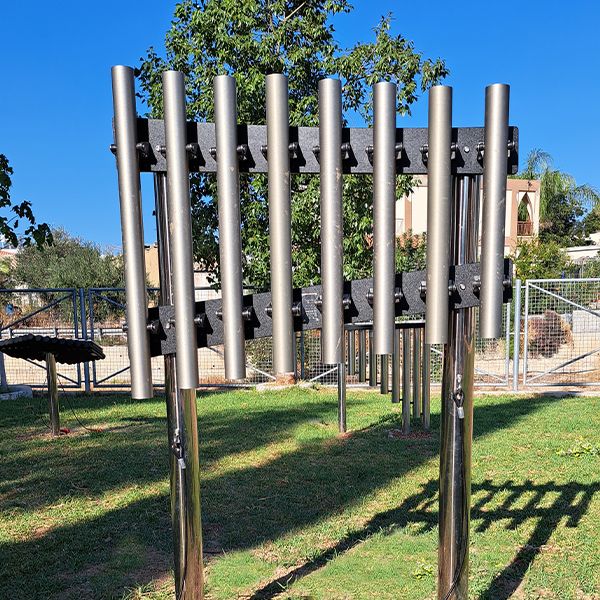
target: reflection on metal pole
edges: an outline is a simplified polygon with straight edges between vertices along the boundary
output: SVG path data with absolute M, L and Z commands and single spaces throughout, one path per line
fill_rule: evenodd
M 449 340 L 444 357 L 442 396 L 440 467 L 438 586 L 438 600 L 466 600 L 468 596 L 468 558 L 473 402 L 474 344 L 475 322 L 473 308 L 452 311 L 449 326 Z M 453 227 L 454 235 L 452 252 L 455 265 L 475 261 L 477 246 L 478 200 L 479 182 L 477 177 L 463 177 L 455 181 Z
M 423 367 L 422 380 L 422 422 L 425 430 L 429 430 L 430 426 L 430 371 L 430 345 L 425 343 L 424 342 L 424 336 L 422 336 L 423 342 L 423 358 L 422 363 Z
M 421 330 L 418 328 L 413 328 L 413 367 L 412 371 L 413 399 L 413 418 L 418 419 L 421 415 L 421 371 L 422 367 L 421 360 Z
M 340 433 L 345 433 L 347 429 L 346 416 L 346 367 L 344 363 L 339 363 L 337 371 L 338 383 L 338 428 Z
M 356 332 L 353 328 L 348 331 L 348 375 L 356 375 L 356 345 L 355 336 Z
M 387 394 L 389 391 L 389 354 L 384 354 L 380 356 L 380 394 Z
M 198 457 L 197 424 L 193 419 L 188 419 L 187 424 L 193 431 L 186 438 L 187 445 L 183 446 L 180 432 L 184 431 L 184 408 L 181 396 L 178 392 L 175 355 L 167 353 L 164 357 L 165 375 L 165 391 L 167 410 L 168 445 L 170 450 L 170 479 L 171 515 L 173 531 L 174 562 L 176 597 L 182 600 L 190 600 L 202 597 L 202 542 L 200 524 L 199 490 L 185 484 L 187 461 L 180 459 L 183 450 L 187 448 L 187 452 L 192 458 L 191 462 L 193 467 L 194 457 Z M 172 304 L 173 292 L 171 278 L 169 243 L 169 234 L 166 197 L 166 174 L 155 174 L 155 208 L 157 227 L 160 291 L 160 304 L 165 305 Z M 190 499 L 190 494 L 198 492 L 198 500 Z M 188 532 L 198 537 L 188 539 Z M 195 400 L 191 409 L 195 413 Z
M 401 365 L 400 358 L 401 336 L 402 334 L 400 329 L 396 328 L 394 331 L 394 347 L 392 357 L 392 403 L 400 403 L 401 385 Z
M 371 328 L 368 333 L 369 339 L 369 350 L 368 348 L 369 356 L 369 386 L 374 388 L 377 384 L 377 357 L 375 353 L 373 342 L 373 331 Z
M 364 383 L 366 380 L 366 373 L 367 353 L 366 332 L 363 328 L 358 331 L 359 341 L 359 346 L 358 369 L 358 378 L 359 382 Z

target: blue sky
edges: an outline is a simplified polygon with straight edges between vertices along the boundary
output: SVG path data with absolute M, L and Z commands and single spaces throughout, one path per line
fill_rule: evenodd
M 107 149 L 111 141 L 110 67 L 114 64 L 136 65 L 150 44 L 160 49 L 175 4 L 172 0 L 126 0 L 31 2 L 4 2 L 2 10 L 3 32 L 0 41 L 3 70 L 0 91 L 0 151 L 8 156 L 15 170 L 12 198 L 31 200 L 38 219 L 115 249 L 121 245 L 114 159 Z M 353 13 L 337 17 L 334 22 L 340 41 L 346 46 L 372 38 L 372 30 L 382 14 L 394 13 L 393 30 L 414 41 L 415 47 L 429 57 L 444 57 L 452 73 L 445 83 L 454 86 L 454 124 L 468 126 L 483 123 L 484 86 L 492 82 L 511 83 L 511 123 L 520 126 L 522 158 L 533 147 L 543 148 L 554 157 L 555 166 L 574 175 L 577 180 L 600 187 L 600 158 L 597 145 L 600 138 L 600 34 L 600 3 L 594 0 L 477 2 L 356 0 Z M 150 181 L 144 181 L 146 241 L 155 239 Z M 412 118 L 401 121 L 404 126 L 426 125 L 426 102 L 422 99 L 414 108 Z

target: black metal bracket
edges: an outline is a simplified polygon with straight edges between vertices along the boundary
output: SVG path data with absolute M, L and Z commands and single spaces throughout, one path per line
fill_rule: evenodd
M 452 311 L 479 306 L 480 263 L 453 266 L 450 268 L 449 301 Z M 396 273 L 397 300 L 396 305 L 396 316 L 419 315 L 425 313 L 426 297 L 426 271 Z M 373 280 L 369 278 L 344 282 L 345 310 L 345 325 L 373 322 L 373 311 L 370 299 L 373 287 Z M 198 348 L 223 345 L 222 299 L 195 302 Z M 249 316 L 244 322 L 246 340 L 272 336 L 271 292 L 243 296 L 244 312 Z M 168 305 L 149 308 L 149 322 L 158 324 L 150 330 L 151 350 L 152 356 L 175 354 L 175 321 L 174 306 Z M 295 331 L 321 329 L 321 314 L 319 306 L 322 290 L 319 286 L 293 289 L 293 319 Z M 504 303 L 512 299 L 512 261 L 505 259 L 504 270 L 505 276 Z
M 483 173 L 484 127 L 452 128 L 452 160 L 451 167 L 453 175 L 477 175 Z M 396 164 L 398 174 L 427 174 L 427 154 L 428 128 L 396 128 Z M 137 136 L 139 152 L 139 164 L 141 172 L 166 172 L 164 121 L 160 120 L 139 118 L 137 122 Z M 215 127 L 213 123 L 187 122 L 187 143 L 190 172 L 215 173 L 217 168 Z M 344 174 L 372 174 L 373 132 L 371 128 L 343 128 L 341 149 Z M 319 127 L 289 127 L 290 148 L 290 167 L 292 173 L 316 174 L 320 172 L 319 159 Z M 268 172 L 267 153 L 267 130 L 265 125 L 241 125 L 238 129 L 239 168 L 241 172 L 264 173 Z M 518 128 L 511 126 L 508 133 L 508 174 L 516 174 L 518 169 Z

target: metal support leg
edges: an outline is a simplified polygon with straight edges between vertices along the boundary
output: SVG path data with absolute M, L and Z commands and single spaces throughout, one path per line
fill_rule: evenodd
M 424 336 L 422 336 L 423 346 L 422 345 L 423 353 L 423 358 L 422 363 L 423 367 L 422 384 L 422 423 L 425 430 L 430 430 L 430 367 L 431 369 L 430 360 L 430 345 L 424 342 Z
M 358 378 L 359 382 L 364 383 L 366 380 L 366 364 L 367 360 L 366 341 L 366 332 L 364 329 L 358 331 L 359 339 L 359 346 L 358 369 Z
M 87 321 L 85 299 L 85 292 L 83 288 L 79 288 L 80 317 L 81 321 L 81 332 L 83 341 L 88 339 L 87 328 Z M 91 389 L 90 380 L 90 365 L 88 361 L 83 364 L 84 382 L 84 389 L 86 393 L 90 393 Z
M 513 390 L 518 391 L 519 370 L 520 352 L 520 340 L 521 318 L 521 280 L 517 279 L 515 283 L 514 294 L 514 326 L 513 369 Z
M 410 433 L 410 419 L 411 397 L 411 380 L 410 376 L 411 364 L 410 331 L 409 329 L 402 329 L 402 403 L 403 425 L 403 433 Z
M 373 335 L 373 331 L 369 329 L 369 350 L 368 348 L 369 356 L 369 387 L 376 387 L 377 383 L 377 356 L 374 350 Z
M 164 355 L 165 375 L 165 392 L 167 408 L 167 424 L 170 459 L 171 514 L 173 530 L 174 562 L 176 599 L 181 600 L 201 600 L 203 596 L 203 577 L 201 523 L 199 483 L 199 458 L 195 390 L 178 390 L 175 355 Z M 166 180 L 165 174 L 156 174 L 155 179 L 155 191 L 161 304 L 172 304 L 172 293 L 167 221 Z
M 413 417 L 418 420 L 421 416 L 421 350 L 421 330 L 416 328 L 413 331 L 413 367 L 412 378 L 413 396 L 412 400 L 413 404 Z
M 401 329 L 395 329 L 394 334 L 394 351 L 392 355 L 392 403 L 396 404 L 400 402 L 401 386 L 401 372 L 400 357 L 401 335 Z
M 56 360 L 52 353 L 47 353 L 46 358 L 48 386 L 49 406 L 49 413 L 51 429 L 52 436 L 58 436 L 60 432 L 59 404 L 57 378 Z
M 380 356 L 380 367 L 381 371 L 380 376 L 380 394 L 389 394 L 389 355 L 385 354 Z
M 468 600 L 468 556 L 470 505 L 474 356 L 474 343 L 475 323 L 473 308 L 453 311 L 450 316 L 448 342 L 445 349 L 442 388 L 439 523 L 438 592 L 438 600 Z M 461 264 L 475 260 L 477 239 L 477 205 L 479 193 L 478 179 L 474 177 L 463 177 L 454 182 L 453 263 Z
M 348 347 L 347 359 L 348 361 L 348 375 L 352 376 L 356 374 L 356 361 L 355 330 L 352 329 L 347 331 Z
M 338 425 L 340 433 L 345 433 L 347 429 L 346 418 L 346 368 L 345 363 L 339 363 L 338 366 Z

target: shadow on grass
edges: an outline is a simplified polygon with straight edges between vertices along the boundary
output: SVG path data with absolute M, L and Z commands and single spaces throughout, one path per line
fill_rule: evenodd
M 594 495 L 600 491 L 600 482 L 588 484 L 570 483 L 561 485 L 551 482 L 537 485 L 530 481 L 517 485 L 511 480 L 497 485 L 488 480 L 472 486 L 473 505 L 471 511 L 472 525 L 477 532 L 486 531 L 492 523 L 506 519 L 506 529 L 513 529 L 530 519 L 536 519 L 537 523 L 527 542 L 521 546 L 513 560 L 493 580 L 485 591 L 479 596 L 479 600 L 508 600 L 519 586 L 532 563 L 563 519 L 567 518 L 566 526 L 574 528 L 586 513 Z M 437 501 L 438 497 L 438 481 L 430 480 L 419 492 L 407 498 L 399 507 L 376 515 L 364 528 L 341 539 L 335 546 L 324 551 L 311 560 L 297 567 L 255 591 L 249 600 L 267 600 L 275 597 L 295 582 L 325 566 L 331 560 L 338 557 L 375 534 L 389 535 L 409 525 L 420 525 L 418 533 L 425 533 L 436 528 L 438 523 Z M 498 494 L 506 494 L 506 498 L 499 507 L 494 506 L 494 500 Z M 555 498 L 549 506 L 544 504 L 548 496 Z M 517 503 L 526 498 L 526 502 L 517 508 Z
M 432 415 L 433 436 L 419 439 L 390 439 L 387 434 L 394 421 L 381 422 L 346 438 L 332 437 L 305 443 L 281 455 L 270 455 L 264 463 L 223 473 L 205 470 L 202 486 L 203 519 L 206 532 L 218 530 L 218 546 L 228 550 L 247 549 L 315 523 L 347 508 L 374 490 L 413 470 L 438 453 L 439 415 Z M 169 499 L 160 493 L 156 497 L 134 500 L 103 515 L 41 532 L 35 539 L 0 544 L 0 595 L 18 600 L 28 598 L 117 598 L 129 584 L 144 584 L 164 575 L 170 551 Z M 99 494 L 117 487 L 166 480 L 167 464 L 164 417 L 133 417 L 137 427 L 87 438 L 88 443 L 66 443 L 66 452 L 44 452 L 31 463 L 19 456 L 3 457 L 2 509 L 22 510 L 65 499 L 65 469 L 77 481 L 70 494 L 89 497 L 92 503 Z M 201 464 L 206 468 L 224 456 L 247 451 L 274 441 L 290 438 L 292 429 L 301 422 L 335 423 L 334 407 L 329 399 L 300 405 L 247 411 L 240 408 L 200 416 Z M 475 407 L 476 438 L 511 425 L 554 400 L 533 397 Z M 427 488 L 419 495 L 388 514 L 377 517 L 369 527 L 378 529 L 394 523 L 398 526 L 417 515 L 427 527 L 435 527 L 436 515 L 418 504 L 434 501 L 435 490 Z M 329 551 L 297 572 L 299 577 L 329 560 Z M 142 557 L 156 551 L 164 560 L 134 562 L 133 555 Z M 332 552 L 342 552 L 356 543 L 353 539 L 342 540 Z M 92 585 L 89 595 L 81 593 L 81 585 Z M 14 498 L 5 498 L 16 485 L 18 490 Z M 269 587 L 260 597 L 273 597 Z M 203 395 L 199 403 L 211 400 Z

